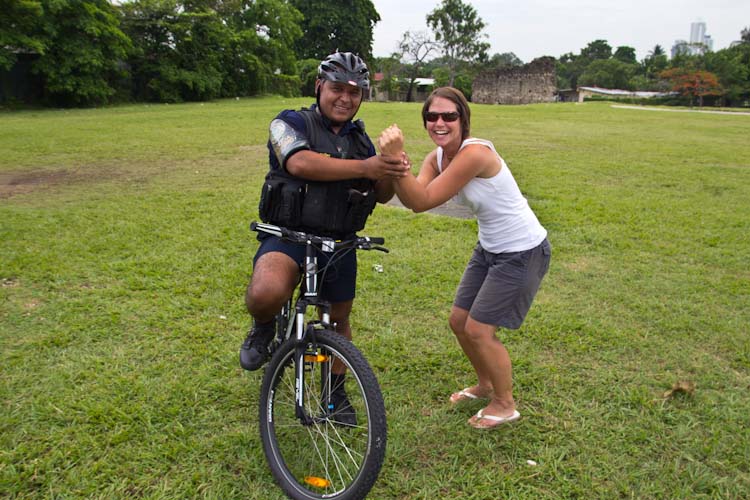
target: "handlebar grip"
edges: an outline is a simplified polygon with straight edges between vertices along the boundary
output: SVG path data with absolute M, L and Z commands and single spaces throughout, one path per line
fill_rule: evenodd
M 376 245 L 381 245 L 385 243 L 385 239 L 382 237 L 372 237 L 368 238 L 370 243 Z
M 265 223 L 260 223 L 253 221 L 250 225 L 250 229 L 254 231 L 267 233 L 275 235 L 281 237 L 285 236 L 289 231 L 285 228 Z

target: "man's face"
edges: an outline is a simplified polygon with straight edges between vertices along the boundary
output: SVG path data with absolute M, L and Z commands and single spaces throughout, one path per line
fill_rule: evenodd
M 319 104 L 321 113 L 334 123 L 342 124 L 353 118 L 357 111 L 362 101 L 362 89 L 356 86 L 338 82 L 334 82 L 327 80 L 319 80 L 320 95 Z

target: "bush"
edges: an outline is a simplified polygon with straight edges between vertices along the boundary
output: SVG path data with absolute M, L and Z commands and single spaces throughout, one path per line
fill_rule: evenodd
M 285 97 L 297 97 L 301 96 L 301 82 L 299 76 L 291 75 L 278 74 L 272 76 L 271 83 L 271 88 L 273 89 L 273 93 L 281 95 Z

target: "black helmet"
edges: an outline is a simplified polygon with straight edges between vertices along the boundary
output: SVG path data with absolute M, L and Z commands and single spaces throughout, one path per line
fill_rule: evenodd
M 370 87 L 369 78 L 369 71 L 363 60 L 358 56 L 350 52 L 336 52 L 326 57 L 320 64 L 318 70 L 318 78 L 335 82 L 339 82 L 357 86 L 367 91 Z

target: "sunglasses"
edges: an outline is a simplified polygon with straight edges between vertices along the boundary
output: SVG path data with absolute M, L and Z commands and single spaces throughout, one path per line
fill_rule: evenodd
M 440 117 L 445 122 L 453 122 L 457 120 L 461 115 L 457 112 L 445 112 L 441 113 L 435 112 L 426 112 L 425 117 L 426 121 L 431 122 L 436 122 Z

